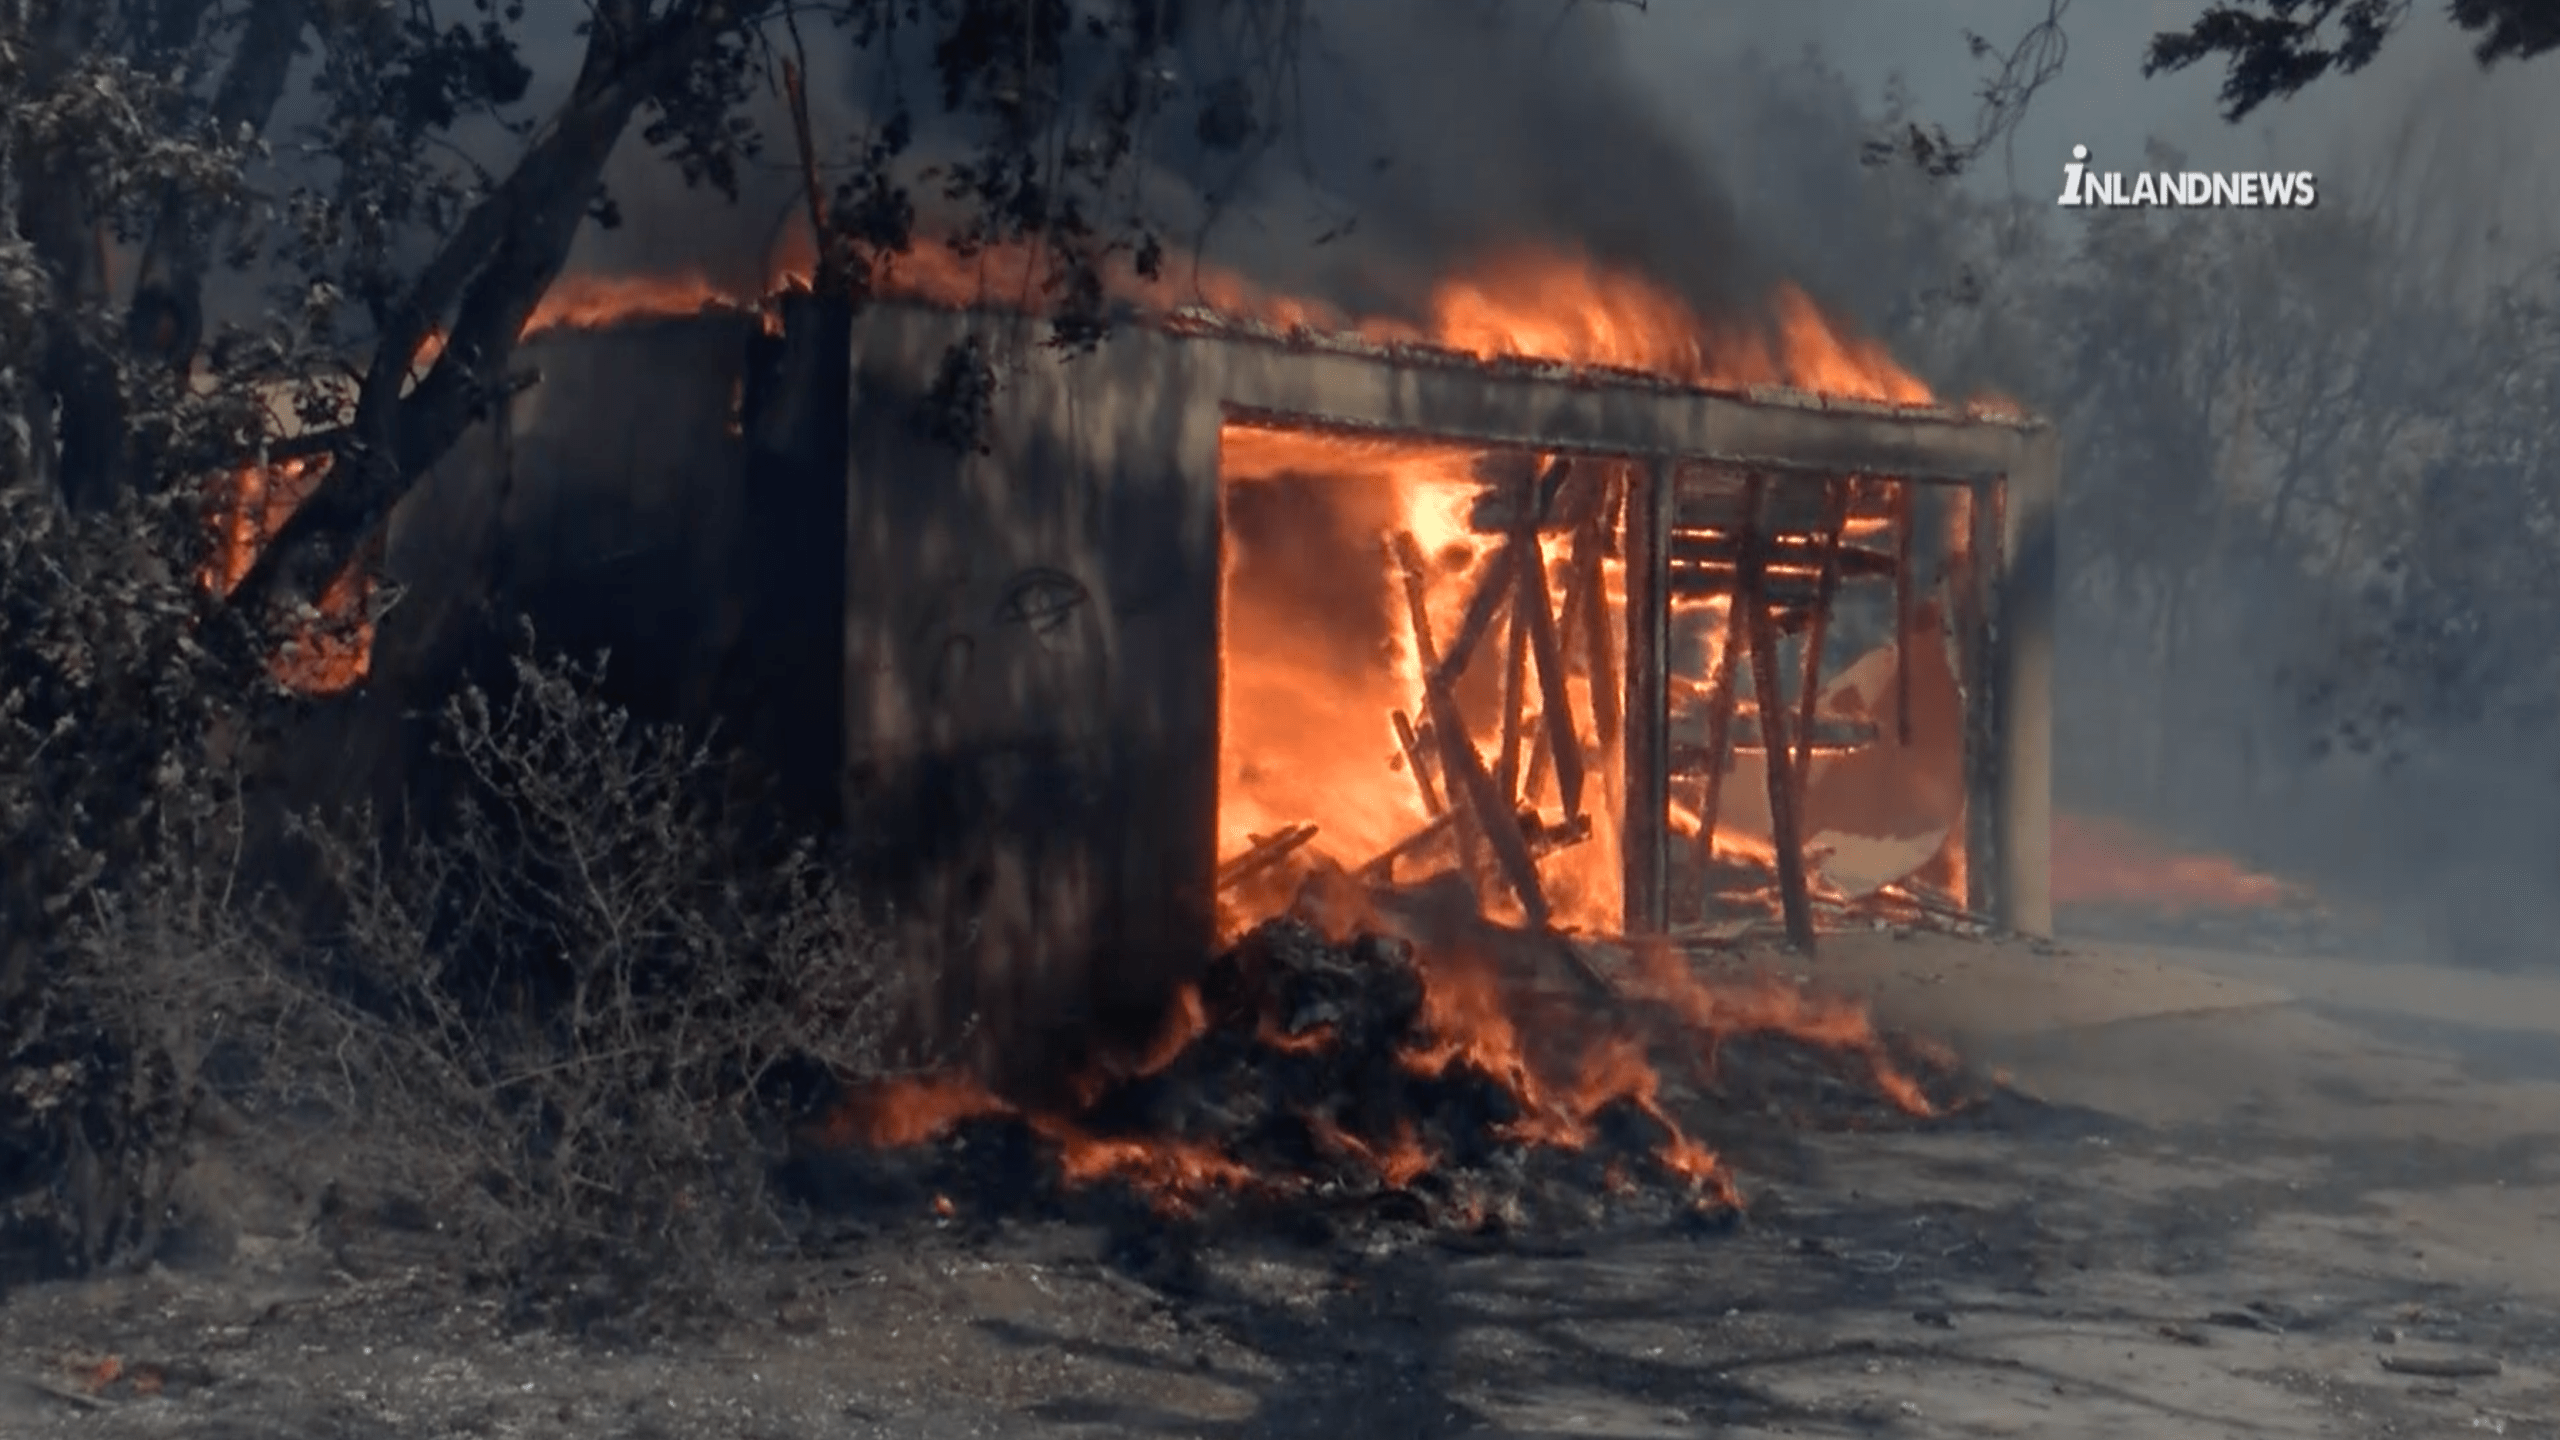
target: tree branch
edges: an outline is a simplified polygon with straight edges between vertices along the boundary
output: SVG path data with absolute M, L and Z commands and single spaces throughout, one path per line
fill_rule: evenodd
M 714 0 L 679 5 L 651 25 L 637 0 L 599 5 L 572 95 L 498 188 L 472 209 L 392 312 L 361 384 L 351 425 L 339 433 L 333 463 L 315 491 L 286 521 L 233 593 L 232 603 L 264 616 L 305 605 L 345 568 L 402 497 L 509 389 L 504 373 L 525 324 L 565 264 L 607 161 L 636 112 L 760 6 L 733 7 Z M 454 315 L 440 357 L 413 389 L 407 385 L 420 344 L 446 314 Z
M 141 263 L 127 319 L 128 338 L 137 350 L 182 371 L 191 364 L 203 337 L 202 288 L 212 246 L 202 216 L 188 191 L 174 186 L 164 200 Z M 264 0 L 251 8 L 243 34 L 212 103 L 208 123 L 225 139 L 247 131 L 264 132 L 284 91 L 308 13 L 307 0 Z M 172 6 L 163 21 L 175 27 L 180 6 Z M 183 45 L 186 40 L 165 34 L 162 42 Z M 196 0 L 192 10 L 200 17 L 204 0 Z

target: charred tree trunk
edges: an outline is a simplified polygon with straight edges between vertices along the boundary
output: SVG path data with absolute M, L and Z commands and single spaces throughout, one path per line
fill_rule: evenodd
M 173 192 L 163 201 L 139 267 L 126 321 L 127 339 L 135 353 L 182 372 L 196 354 L 203 339 L 203 284 L 212 251 L 211 220 L 182 192 Z M 212 102 L 209 124 L 227 137 L 247 129 L 263 133 L 284 92 L 308 14 L 308 0 L 265 0 L 249 10 L 237 48 Z M 163 6 L 157 43 L 173 52 L 196 42 L 207 0 L 174 0 Z
M 17 219 L 55 283 L 54 303 L 45 323 L 36 378 L 53 403 L 44 474 L 72 510 L 95 514 L 111 508 L 129 491 L 153 484 L 162 460 L 130 426 L 122 366 L 128 355 L 183 374 L 203 342 L 201 292 L 215 221 L 174 187 L 164 199 L 119 329 L 107 312 L 118 288 L 107 267 L 106 238 L 85 156 L 33 155 Z M 264 130 L 286 82 L 307 13 L 305 0 L 278 0 L 253 7 L 204 120 L 223 137 Z M 98 6 L 64 4 L 38 17 L 29 77 L 40 88 L 56 82 L 102 43 Z M 203 42 L 208 0 L 164 0 L 151 11 L 138 38 L 138 58 L 147 70 L 174 70 Z M 174 126 L 188 117 L 172 112 L 162 117 Z
M 27 171 L 14 220 L 51 284 L 50 304 L 41 320 L 33 379 L 50 404 L 37 404 L 51 430 L 38 454 L 36 478 L 51 482 L 71 510 L 94 513 L 113 504 L 122 444 L 123 414 L 113 357 L 103 347 L 93 322 L 110 296 L 104 239 L 93 205 L 92 184 L 83 158 L 74 146 L 58 144 L 23 158 Z M 97 43 L 101 7 L 68 3 L 37 7 L 27 26 L 33 42 L 24 71 L 31 91 L 41 92 L 60 82 Z

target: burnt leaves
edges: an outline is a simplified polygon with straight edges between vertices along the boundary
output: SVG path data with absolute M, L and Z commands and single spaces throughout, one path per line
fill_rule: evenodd
M 643 139 L 675 166 L 688 185 L 709 185 L 734 202 L 738 197 L 741 171 L 761 159 L 764 141 L 758 126 L 743 111 L 764 80 L 761 55 L 753 33 L 730 33 L 716 36 L 674 82 L 656 90 L 650 102 L 654 115 L 644 127 Z
M 923 400 L 919 420 L 927 435 L 963 454 L 985 455 L 992 452 L 991 430 L 998 377 L 985 341 L 972 335 L 946 351 L 933 384 Z

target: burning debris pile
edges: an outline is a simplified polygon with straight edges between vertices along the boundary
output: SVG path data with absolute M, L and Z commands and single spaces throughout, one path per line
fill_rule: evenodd
M 863 1170 L 867 1190 L 944 1214 L 1059 1216 L 1081 1202 L 1135 1196 L 1169 1219 L 1220 1211 L 1302 1223 L 1330 1213 L 1489 1236 L 1622 1221 L 1719 1221 L 1738 1211 L 1743 1197 L 1727 1164 L 1678 1111 L 1703 1110 L 1832 1126 L 1882 1124 L 1943 1114 L 1958 1104 L 1949 1056 L 1875 1033 L 1861 1008 L 1772 981 L 1722 989 L 1702 982 L 1668 949 L 1603 963 L 1560 942 L 1478 923 L 1459 935 L 1443 912 L 1379 917 L 1389 928 L 1437 927 L 1443 937 L 1429 946 L 1371 932 L 1336 942 L 1302 918 L 1261 924 L 1180 995 L 1171 1026 L 1149 1053 L 1074 1076 L 1049 1104 L 1009 1101 L 963 1075 L 900 1078 L 848 1097 L 822 1129 L 827 1152 Z

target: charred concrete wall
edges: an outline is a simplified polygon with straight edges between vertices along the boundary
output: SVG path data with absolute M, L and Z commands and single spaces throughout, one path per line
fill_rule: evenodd
M 317 706 L 297 740 L 287 803 L 301 808 L 367 799 L 386 817 L 414 802 L 436 712 L 465 674 L 503 656 L 515 616 L 529 616 L 544 647 L 587 659 L 610 650 L 613 697 L 645 716 L 705 723 L 715 700 L 705 677 L 717 676 L 741 626 L 732 584 L 742 523 L 744 445 L 729 432 L 729 413 L 754 322 L 727 316 L 552 333 L 529 342 L 523 355 L 542 380 L 515 403 L 505 426 L 481 425 L 402 504 L 393 518 L 385 570 L 401 594 L 380 625 L 367 685 Z
M 939 978 L 945 1028 L 976 1020 L 1026 1067 L 1043 1065 L 1042 1045 L 1149 1026 L 1168 982 L 1205 958 L 1214 865 L 1218 577 L 1217 406 L 1203 402 L 1193 354 L 1177 344 L 1113 342 L 1097 354 L 1065 359 L 1040 350 L 1030 322 L 980 321 L 995 379 L 982 425 L 970 423 L 966 375 L 945 362 L 971 328 L 960 316 L 879 306 L 857 324 L 845 610 L 848 811 L 856 835 L 877 837 L 874 860 L 910 918 L 909 955 Z

